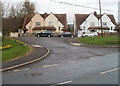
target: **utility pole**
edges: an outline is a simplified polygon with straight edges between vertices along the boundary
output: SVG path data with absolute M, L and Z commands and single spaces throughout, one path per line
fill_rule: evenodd
M 102 28 L 103 28 L 102 24 L 102 20 L 101 7 L 101 0 L 99 0 L 99 6 L 100 14 L 100 18 L 101 30 L 101 35 L 103 38 L 103 32 Z

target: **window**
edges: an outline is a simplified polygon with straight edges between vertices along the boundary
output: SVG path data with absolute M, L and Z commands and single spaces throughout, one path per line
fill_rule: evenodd
M 83 30 L 85 30 L 85 26 L 83 26 Z
M 111 26 L 111 31 L 113 29 Z
M 49 26 L 53 26 L 54 23 L 53 22 L 49 22 L 48 24 Z
M 96 30 L 91 30 L 91 32 L 96 32 Z
M 60 26 L 59 29 L 60 31 Z
M 107 22 L 103 22 L 103 26 L 107 26 Z
M 42 24 L 40 22 L 36 22 L 36 26 L 40 26 Z
M 31 29 L 31 26 L 29 26 L 29 29 Z
M 90 26 L 94 27 L 92 26 L 95 26 L 95 22 L 92 22 L 91 21 Z

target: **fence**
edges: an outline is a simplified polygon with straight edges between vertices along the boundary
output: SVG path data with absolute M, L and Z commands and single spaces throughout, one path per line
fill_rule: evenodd
M 120 33 L 98 33 L 98 36 L 119 36 L 120 34 Z

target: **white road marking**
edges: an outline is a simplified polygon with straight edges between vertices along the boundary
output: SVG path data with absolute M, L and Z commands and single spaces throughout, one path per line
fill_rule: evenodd
M 76 43 L 72 43 L 72 45 L 80 46 L 82 44 Z
M 18 70 L 14 70 L 14 72 L 18 72 L 28 70 L 31 68 L 24 68 L 26 69 Z
M 54 86 L 66 84 L 73 82 L 71 81 L 66 81 L 64 82 L 59 83 L 52 85 L 49 86 Z
M 68 81 L 64 82 L 58 83 L 58 85 L 65 84 L 71 83 L 73 81 Z
M 25 68 L 27 69 L 22 69 L 24 72 L 26 70 L 30 70 L 30 68 Z
M 95 58 L 88 58 L 92 60 L 93 59 Z
M 14 72 L 19 72 L 21 70 L 14 70 Z
M 72 62 L 67 62 L 70 63 L 74 63 L 79 61 L 70 61 Z
M 41 67 L 51 67 L 59 65 L 57 64 L 53 64 L 51 65 L 46 65 Z
M 120 68 L 115 68 L 115 69 L 110 70 L 99 73 L 102 74 L 100 75 L 104 74 L 114 71 L 118 70 L 119 69 L 120 69 Z
M 41 47 L 43 46 L 37 45 L 32 45 L 35 47 Z

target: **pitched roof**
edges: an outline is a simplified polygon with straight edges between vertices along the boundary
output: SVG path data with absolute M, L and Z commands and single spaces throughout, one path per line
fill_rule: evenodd
M 67 29 L 67 19 L 66 14 L 55 14 L 55 15 L 58 19 L 64 26 L 65 29 Z
M 77 28 L 76 26 L 77 30 L 81 24 L 82 24 L 89 15 L 90 14 L 75 14 L 76 24 Z
M 117 24 L 113 15 L 108 15 L 109 19 L 110 18 L 114 25 L 118 25 Z
M 111 20 L 114 25 L 116 25 L 117 24 L 113 15 L 111 14 L 107 14 L 107 15 Z M 99 19 L 102 17 L 99 15 L 94 15 Z M 103 15 L 102 14 L 102 16 L 103 16 Z
M 22 29 L 27 29 L 25 27 L 31 20 L 31 18 L 36 14 L 26 14 L 24 19 Z
M 57 29 L 54 27 L 50 27 L 46 26 L 44 27 L 34 27 L 33 30 L 49 30 L 53 31 Z
M 76 24 L 78 30 L 79 27 L 86 19 L 90 14 L 75 14 Z M 112 23 L 116 25 L 116 22 L 114 16 L 110 14 L 107 14 L 107 16 L 111 19 Z M 98 20 L 99 19 L 102 17 L 98 14 L 95 15 L 96 14 L 94 14 Z M 102 16 L 103 16 L 103 15 L 102 14 Z
M 67 19 L 66 14 L 54 14 L 58 19 L 64 26 L 64 28 L 68 29 L 67 28 Z M 31 18 L 33 18 L 35 14 L 27 14 L 24 19 L 23 25 L 22 29 L 25 29 L 25 27 L 31 20 Z M 44 13 L 46 14 L 40 14 L 44 19 L 44 20 L 51 14 Z
M 87 29 L 101 29 L 106 30 L 110 30 L 110 28 L 108 27 L 101 27 L 103 28 L 99 27 L 90 27 Z

